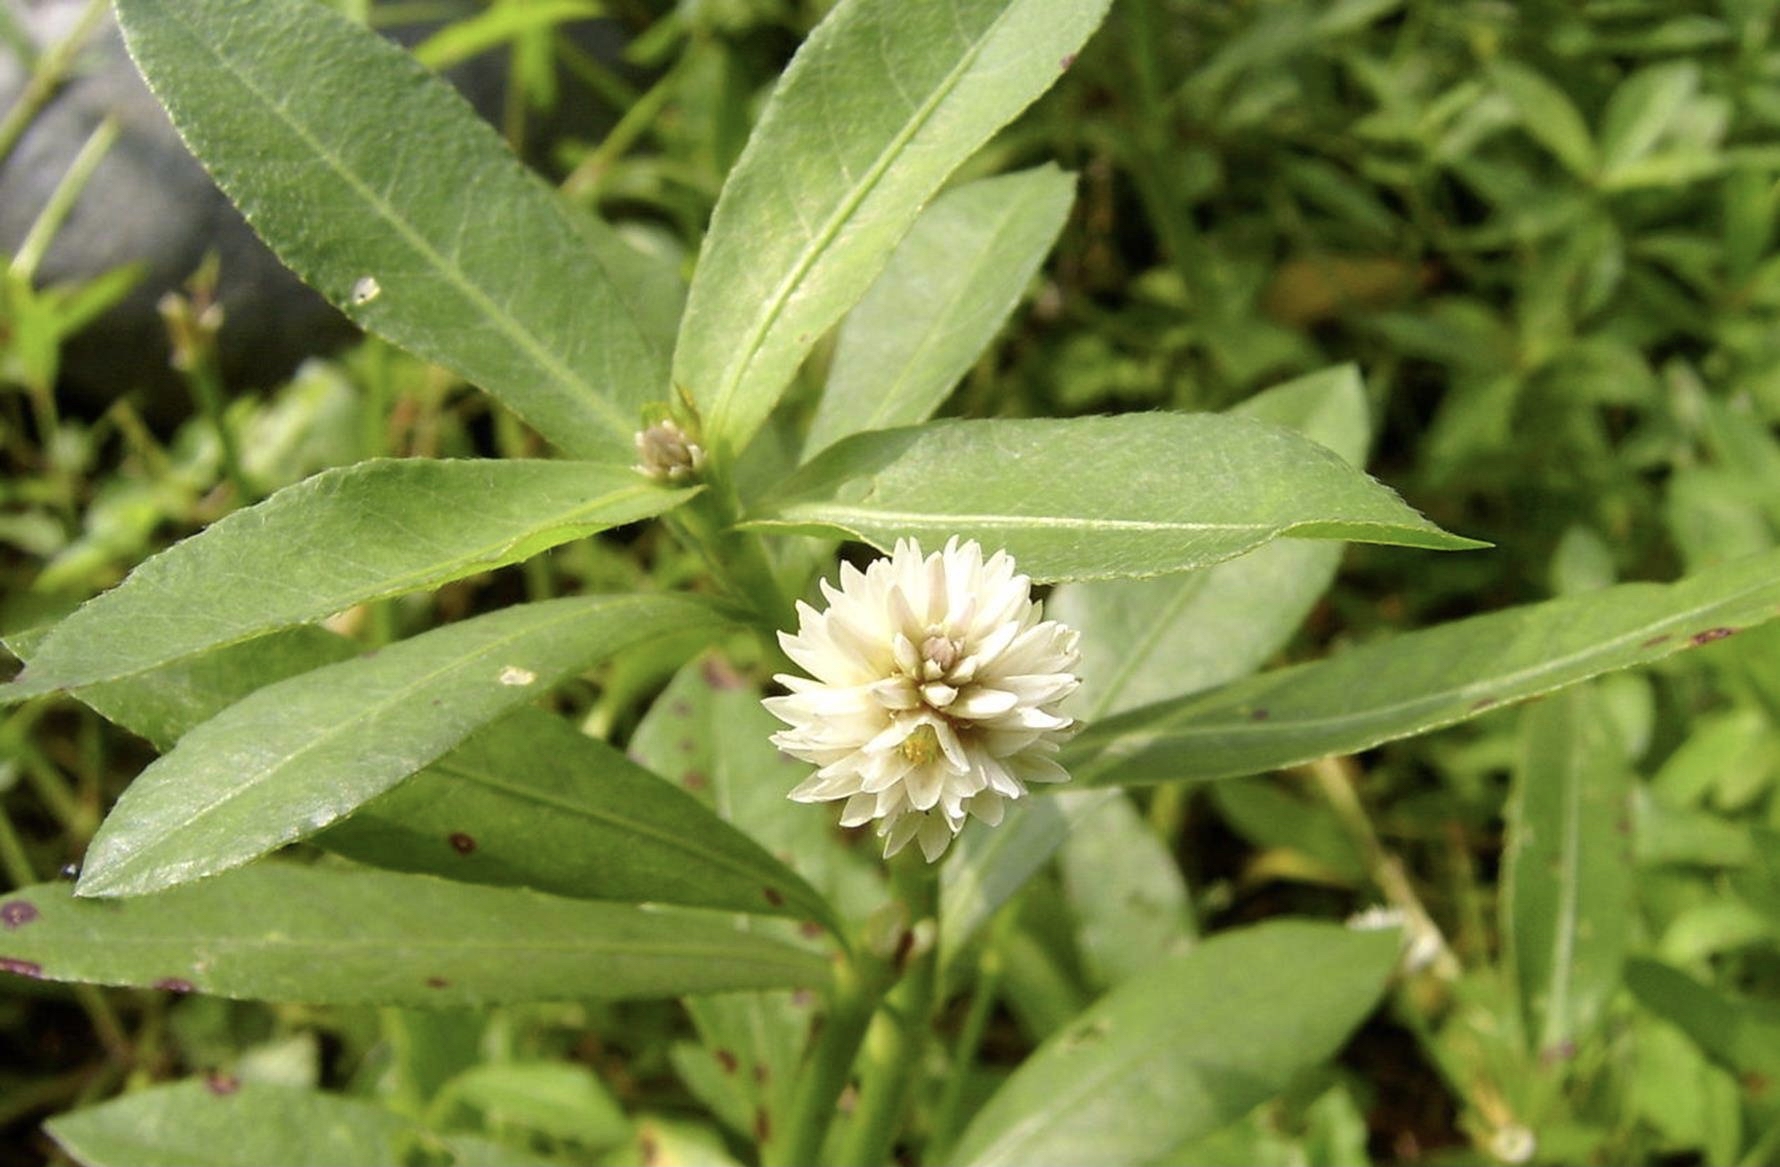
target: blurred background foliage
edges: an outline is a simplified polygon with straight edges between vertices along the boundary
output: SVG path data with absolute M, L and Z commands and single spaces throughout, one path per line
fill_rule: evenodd
M 1117 0 L 1110 21 L 1056 89 L 967 168 L 966 178 L 1054 158 L 1080 175 L 1077 207 L 1025 310 L 959 387 L 949 413 L 1020 416 L 1157 408 L 1222 409 L 1290 376 L 1349 360 L 1364 370 L 1377 426 L 1371 469 L 1444 526 L 1497 544 L 1467 556 L 1353 547 L 1339 581 L 1282 659 L 1304 659 L 1408 628 L 1625 580 L 1660 579 L 1773 546 L 1780 526 L 1780 253 L 1774 241 L 1780 156 L 1780 1 L 1763 0 Z M 1149 952 L 1170 951 L 1208 930 L 1285 913 L 1337 917 L 1382 900 L 1426 908 L 1447 938 L 1324 1075 L 1167 1163 L 1780 1163 L 1780 632 L 1770 627 L 1450 731 L 1291 773 L 1117 799 L 1082 817 L 1064 855 L 997 924 L 985 1080 L 960 1083 L 958 1108 Z M 164 307 L 177 368 L 170 402 L 158 368 L 74 408 L 56 395 L 61 347 L 136 278 L 127 266 L 41 287 L 37 267 L 94 164 L 53 176 L 63 193 L 9 260 L 0 306 L 0 630 L 45 623 L 202 524 L 320 468 L 371 456 L 538 454 L 538 440 L 448 375 L 373 340 L 355 341 L 262 383 L 228 383 L 217 360 L 213 270 L 196 272 Z M 0 1164 L 54 1156 L 42 1119 L 140 1083 L 191 1073 L 339 1088 L 431 1122 L 521 1140 L 562 1161 L 725 1162 L 747 1136 L 747 1115 L 675 1006 L 522 1008 L 471 1016 L 257 1005 L 7 981 L 0 1009 Z M 508 86 L 480 107 L 569 200 L 618 222 L 638 245 L 689 259 L 765 90 L 826 4 L 785 0 L 433 3 L 336 0 L 361 20 L 429 29 L 408 39 L 429 66 L 501 65 Z M 103 809 L 150 755 L 146 747 L 71 704 L 36 704 L 0 720 L 0 864 L 20 886 L 78 861 Z M 344 612 L 334 623 L 371 645 L 516 596 L 626 587 L 699 570 L 655 534 L 624 532 L 421 596 Z M 1585 845 L 1563 849 L 1523 828 L 1580 752 L 1592 770 Z M 626 736 L 662 676 L 643 665 L 572 696 L 591 725 Z M 32 46 L 3 7 L 5 40 L 53 81 L 83 59 Z M 1542 902 L 1524 872 L 1563 863 L 1561 903 Z M 26 99 L 0 123 L 0 151 L 10 151 L 34 112 Z M 1552 919 L 1570 920 L 1565 953 L 1548 951 Z M 785 410 L 794 426 L 820 378 Z

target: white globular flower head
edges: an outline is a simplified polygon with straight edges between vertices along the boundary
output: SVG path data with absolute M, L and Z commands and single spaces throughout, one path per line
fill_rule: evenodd
M 789 726 L 771 739 L 782 751 L 820 767 L 789 794 L 799 802 L 845 800 L 840 824 L 857 827 L 876 820 L 889 857 L 915 839 L 929 862 L 938 859 L 971 815 L 995 826 L 1009 801 L 1026 795 L 1029 784 L 1067 781 L 1055 755 L 1076 724 L 1057 707 L 1077 687 L 1078 633 L 1055 621 L 1042 620 L 1042 606 L 1031 598 L 1031 582 L 1004 551 L 985 559 L 980 545 L 953 539 L 941 551 L 924 557 L 918 543 L 907 539 L 863 571 L 844 563 L 837 588 L 823 580 L 824 612 L 800 602 L 797 634 L 779 633 L 786 654 L 811 677 L 778 676 L 790 694 L 766 699 L 766 707 Z

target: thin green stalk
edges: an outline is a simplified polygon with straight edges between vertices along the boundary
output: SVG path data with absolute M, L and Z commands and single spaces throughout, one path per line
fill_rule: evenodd
M 33 278 L 49 247 L 100 163 L 116 140 L 119 126 L 114 118 L 106 117 L 88 137 L 36 217 L 11 262 L 12 272 L 28 282 Z
M 213 350 L 198 361 L 188 373 L 187 379 L 200 410 L 216 433 L 218 438 L 224 474 L 235 490 L 241 505 L 251 504 L 260 494 L 246 472 L 237 440 L 226 418 L 226 395 Z
M 97 816 L 73 793 L 60 769 L 31 742 L 20 742 L 16 748 L 25 777 L 44 806 L 62 829 L 83 846 L 97 829 Z
M 1006 967 L 1004 944 L 1017 927 L 1018 912 L 1017 901 L 1003 907 L 997 915 L 978 957 L 972 999 L 954 1047 L 943 1089 L 934 1111 L 929 1139 L 922 1161 L 926 1163 L 943 1163 L 960 1128 L 965 1090 L 969 1080 L 969 1068 L 974 1064 L 999 996 Z
M 226 397 L 217 350 L 217 337 L 223 322 L 222 306 L 215 301 L 216 263 L 214 256 L 208 258 L 188 283 L 189 293 L 167 292 L 156 305 L 167 328 L 171 351 L 171 365 L 182 374 L 200 412 L 217 435 L 224 473 L 243 505 L 255 501 L 260 495 L 245 471 L 237 441 L 225 415 Z
M 727 495 L 721 483 L 711 482 L 704 492 L 669 514 L 668 527 L 703 558 L 712 575 L 744 606 L 754 612 L 768 627 L 784 629 L 796 628 L 797 618 L 794 605 L 779 579 L 759 534 L 733 528 L 740 511 L 739 503 Z
M 110 5 L 110 0 L 90 0 L 68 35 L 41 54 L 19 97 L 0 119 L 0 165 L 6 161 L 26 128 L 54 94 L 68 74 L 77 55 Z
M 900 896 L 907 908 L 912 946 L 900 980 L 873 1021 L 864 1044 L 859 1101 L 836 1160 L 842 1167 L 880 1167 L 889 1160 L 921 1067 L 935 1002 L 938 979 L 939 868 L 925 862 L 919 854 L 906 853 L 893 869 Z
M 36 876 L 23 845 L 3 805 L 0 805 L 0 867 L 13 887 L 20 889 L 36 883 Z
M 837 963 L 829 1007 L 815 1048 L 798 1078 L 788 1115 L 760 1150 L 764 1167 L 797 1167 L 818 1162 L 825 1136 L 836 1112 L 837 1103 L 850 1078 L 852 1067 L 879 1001 L 880 986 L 855 963 L 844 958 Z
M 587 154 L 563 182 L 562 189 L 565 195 L 575 199 L 597 194 L 603 174 L 652 127 L 662 111 L 678 91 L 680 67 L 678 63 L 645 93 L 635 100 L 599 144 Z

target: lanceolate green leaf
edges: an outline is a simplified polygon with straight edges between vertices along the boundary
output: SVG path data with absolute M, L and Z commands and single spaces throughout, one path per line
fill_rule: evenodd
M 737 453 L 757 431 L 812 346 L 859 298 L 942 181 L 990 136 L 1053 84 L 1104 16 L 1109 0 L 938 0 L 914 5 L 897 0 L 845 0 L 810 34 L 784 75 L 723 190 L 698 264 L 673 365 L 674 382 L 690 393 L 703 413 L 706 436 L 722 457 Z
M 668 510 L 691 492 L 660 488 L 624 465 L 534 461 L 375 460 L 316 475 L 220 522 L 143 563 L 123 583 L 74 612 L 35 646 L 26 674 L 0 690 L 2 700 L 126 677 L 279 627 L 315 621 L 361 602 L 428 588 L 524 559 L 554 545 Z
M 827 450 L 760 506 L 749 526 L 826 534 L 837 530 L 888 550 L 900 536 L 915 536 L 934 546 L 953 534 L 1011 552 L 1022 571 L 1039 581 L 1166 574 L 1227 560 L 1282 536 L 1373 541 L 1431 548 L 1468 548 L 1481 544 L 1443 532 L 1330 450 L 1289 430 L 1229 414 L 1153 413 L 1067 419 L 951 421 L 857 435 Z
M 1551 691 L 1601 673 L 1648 663 L 1683 649 L 1709 643 L 1780 614 L 1780 552 L 1725 564 L 1674 584 L 1629 584 L 1446 624 L 1346 652 L 1327 660 L 1263 674 L 1204 694 L 1140 708 L 1091 726 L 1066 748 L 1065 761 L 1077 779 L 1094 784 L 1127 784 L 1226 777 L 1254 773 L 1369 747 L 1479 715 L 1506 702 Z
M 699 800 L 553 715 L 523 708 L 470 738 L 454 751 L 314 839 L 322 847 L 374 865 L 494 884 L 518 884 L 561 895 L 624 901 L 672 903 L 757 913 L 790 915 L 832 923 L 830 908 L 812 888 L 759 845 L 705 807 Z
M 282 260 L 363 326 L 454 369 L 496 396 L 565 451 L 581 456 L 626 453 L 641 404 L 667 396 L 666 358 L 644 337 L 627 290 L 607 263 L 609 250 L 587 242 L 605 229 L 577 222 L 453 92 L 395 46 L 312 0 L 125 0 L 116 7 L 131 53 L 187 142 Z
M 416 1122 L 374 1104 L 312 1091 L 215 1075 L 139 1091 L 52 1119 L 44 1128 L 74 1160 L 88 1167 L 219 1167 L 247 1163 L 279 1164 L 283 1167 L 380 1167 L 399 1162 L 421 1129 Z
M 1252 673 L 1285 643 L 1332 580 L 1343 548 L 1327 540 L 1277 540 L 1231 561 L 1161 579 L 1081 581 L 1058 587 L 1046 602 L 1046 614 L 1081 631 L 1081 689 L 1071 700 L 1071 711 L 1087 722 L 1135 707 L 1205 689 Z M 1266 391 L 1233 410 L 1236 414 L 1293 429 L 1330 448 L 1355 467 L 1363 465 L 1370 430 L 1365 392 L 1356 369 L 1346 366 L 1313 374 Z
M 481 726 L 548 690 L 552 685 L 625 649 L 665 636 L 714 635 L 722 622 L 707 605 L 687 597 L 638 595 L 560 599 L 515 607 L 445 626 L 371 653 L 263 688 L 186 735 L 132 783 L 92 842 L 79 887 L 84 895 L 137 895 L 215 874 L 322 829 L 446 753 Z
M 1294 1078 L 1329 1058 L 1377 1002 L 1400 946 L 1397 931 L 1357 932 L 1326 924 L 1282 922 L 1224 934 L 1121 985 L 1042 1046 L 980 1110 L 947 1161 L 983 1167 L 994 1164 L 1142 1163 L 1155 1160 L 1183 1142 L 1211 1133 L 1292 1084 Z
M 1551 697 L 1528 712 L 1523 727 L 1523 752 L 1510 803 L 1502 882 L 1503 926 L 1530 1043 L 1542 1058 L 1566 1058 L 1565 1050 L 1577 1048 L 1618 986 L 1632 919 L 1631 776 L 1607 710 L 1590 686 L 1578 686 Z
M 736 989 L 823 984 L 826 968 L 819 956 L 734 929 L 722 918 L 549 896 L 523 889 L 479 886 L 418 875 L 273 863 L 242 869 L 196 885 L 117 903 L 76 899 L 66 884 L 46 884 L 7 896 L 9 927 L 0 936 L 0 970 L 44 979 L 205 992 L 230 997 L 317 1003 L 387 1003 L 448 1008 L 517 1001 L 661 997 Z
M 853 433 L 926 421 L 980 355 L 1017 303 L 1062 228 L 1073 199 L 1074 177 L 1047 166 L 973 182 L 945 193 L 922 213 L 883 271 L 841 327 L 826 386 L 806 438 L 805 452 L 810 455 Z

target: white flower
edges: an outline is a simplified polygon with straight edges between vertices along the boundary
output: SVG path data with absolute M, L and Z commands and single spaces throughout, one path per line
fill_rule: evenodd
M 843 564 L 838 589 L 823 580 L 821 588 L 830 605 L 823 613 L 800 601 L 798 633 L 779 635 L 787 656 L 814 677 L 778 676 L 791 695 L 767 698 L 765 707 L 790 726 L 771 738 L 782 751 L 821 767 L 789 795 L 802 803 L 845 799 L 843 827 L 879 820 L 888 858 L 916 838 L 929 862 L 940 856 L 971 814 L 994 826 L 1001 820 L 1006 801 L 1027 794 L 1027 782 L 1065 782 L 1069 776 L 1053 757 L 1076 724 L 1056 708 L 1077 686 L 1077 632 L 1047 620 L 1009 555 L 999 551 L 985 562 L 979 544 L 951 539 L 940 552 L 924 557 L 917 543 L 906 539 L 864 571 Z

